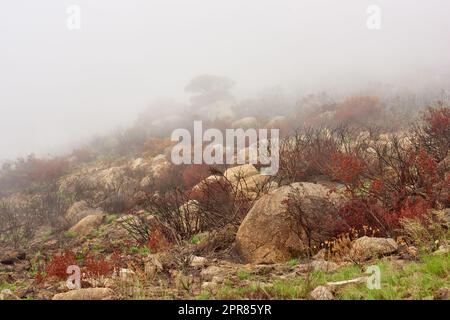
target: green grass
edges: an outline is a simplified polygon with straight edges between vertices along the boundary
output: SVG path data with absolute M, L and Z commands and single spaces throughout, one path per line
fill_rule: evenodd
M 345 286 L 335 293 L 335 298 L 346 300 L 350 299 L 379 300 L 416 299 L 432 299 L 435 292 L 442 287 L 450 287 L 449 270 L 450 254 L 437 256 L 430 255 L 424 256 L 417 262 L 407 262 L 403 265 L 387 260 L 375 264 L 381 269 L 381 289 L 369 289 L 365 283 Z M 308 299 L 311 291 L 318 286 L 331 282 L 354 279 L 363 275 L 364 271 L 360 266 L 352 265 L 340 269 L 333 273 L 328 273 L 320 271 L 316 271 L 287 280 L 278 280 L 271 283 L 263 283 L 261 278 L 244 271 L 238 271 L 237 277 L 239 281 L 226 280 L 224 284 L 214 296 L 209 293 L 201 293 L 196 299 L 208 298 L 223 299 Z
M 195 297 L 198 300 L 210 300 L 212 296 L 211 297 L 211 293 L 205 291 L 199 294 L 199 295 Z
M 148 247 L 144 246 L 136 247 L 138 246 L 134 246 L 129 249 L 131 254 L 137 254 L 143 256 L 148 256 L 146 255 L 151 254 L 151 250 Z
M 115 221 L 118 217 L 118 215 L 116 214 L 111 214 L 107 216 L 105 220 L 105 224 L 109 225 L 110 224 Z
M 189 241 L 189 243 L 194 244 L 194 245 L 198 244 L 202 242 L 206 239 L 207 239 L 208 235 L 207 233 L 202 233 L 194 235 L 193 235 Z
M 431 299 L 436 291 L 440 288 L 450 286 L 449 271 L 449 267 L 450 255 L 436 256 L 424 256 L 418 263 L 410 263 L 399 270 L 394 268 L 392 264 L 385 262 L 379 264 L 381 271 L 381 289 L 377 290 L 369 290 L 365 285 L 355 286 L 350 286 L 344 289 L 339 293 L 339 297 L 343 299 L 366 299 L 370 300 L 377 299 L 389 300 L 396 299 Z
M 71 231 L 68 231 L 64 233 L 64 236 L 67 238 L 74 238 L 78 235 L 76 233 Z
M 292 259 L 290 260 L 286 263 L 290 266 L 294 267 L 298 265 L 299 264 L 299 260 L 297 259 Z
M 251 274 L 247 272 L 242 270 L 239 270 L 237 273 L 237 275 L 238 279 L 242 281 L 245 280 L 249 279 L 250 275 Z

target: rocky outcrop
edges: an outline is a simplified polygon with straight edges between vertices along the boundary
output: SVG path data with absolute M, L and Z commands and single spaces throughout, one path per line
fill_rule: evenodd
M 78 201 L 72 204 L 66 212 L 65 217 L 68 222 L 72 224 L 75 224 L 83 218 L 90 214 L 83 214 L 86 212 L 91 209 L 86 201 L 82 200 L 83 201 Z
M 297 190 L 302 198 L 301 204 L 303 212 L 307 214 L 315 211 L 324 206 L 335 205 L 343 200 L 343 197 L 337 194 L 329 193 L 329 189 L 319 184 L 305 183 L 295 183 L 289 186 L 284 186 L 264 195 L 256 201 L 241 224 L 237 233 L 235 242 L 237 251 L 245 261 L 253 263 L 272 263 L 286 261 L 296 256 L 306 249 L 304 243 L 305 237 L 305 233 L 297 222 L 296 218 L 286 212 L 286 208 L 284 202 L 293 190 Z
M 79 236 L 85 236 L 91 233 L 92 231 L 100 226 L 103 220 L 104 216 L 103 214 L 92 214 L 94 215 L 89 215 L 85 217 L 76 224 L 76 225 L 69 229 L 69 232 L 73 233 Z
M 78 201 L 73 204 L 67 211 L 65 217 L 66 219 L 70 224 L 72 226 L 76 224 L 86 217 L 88 216 L 95 215 L 102 215 L 105 213 L 100 209 L 94 209 L 90 208 L 88 204 L 84 201 Z
M 274 181 L 269 183 L 269 176 L 261 175 L 254 165 L 250 164 L 245 164 L 227 169 L 224 173 L 224 177 L 232 184 L 234 189 L 243 192 L 247 196 L 254 199 L 261 193 L 276 189 L 277 185 Z

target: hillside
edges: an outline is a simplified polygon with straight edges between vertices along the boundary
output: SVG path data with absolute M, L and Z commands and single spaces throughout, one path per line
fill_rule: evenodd
M 250 103 L 247 108 L 231 107 L 226 114 L 206 114 L 201 111 L 204 128 L 226 129 L 273 128 L 280 130 L 279 167 L 275 175 L 263 175 L 264 163 L 249 164 L 250 150 L 248 144 L 233 154 L 246 160 L 244 164 L 172 164 L 171 151 L 176 142 L 170 140 L 170 133 L 197 117 L 162 117 L 163 129 L 156 124 L 145 126 L 148 115 L 143 114 L 135 126 L 118 135 L 103 137 L 66 156 L 51 158 L 31 157 L 4 164 L 0 177 L 0 299 L 450 299 L 449 261 L 450 226 L 450 109 L 446 101 L 439 101 L 428 108 L 411 108 L 402 113 L 389 102 L 375 97 L 355 96 L 331 104 L 320 98 L 300 101 L 299 106 L 283 115 L 259 116 Z

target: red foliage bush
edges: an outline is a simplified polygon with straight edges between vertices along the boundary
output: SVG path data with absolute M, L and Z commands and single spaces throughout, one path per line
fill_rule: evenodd
M 147 247 L 151 250 L 152 253 L 156 253 L 168 249 L 171 245 L 169 241 L 167 239 L 163 231 L 162 232 L 160 228 L 153 228 L 153 229 L 150 233 L 148 239 Z
M 83 272 L 89 277 L 96 277 L 105 276 L 109 274 L 114 270 L 113 265 L 111 262 L 106 261 L 103 257 L 98 257 L 100 256 L 95 257 L 92 255 L 88 254 L 85 258 Z
M 449 129 L 450 131 L 450 108 L 444 107 L 442 103 L 437 103 L 441 106 L 438 108 L 428 108 L 426 112 L 424 113 L 423 118 L 425 122 L 425 130 L 431 134 L 438 135 L 444 135 L 448 136 L 450 134 Z
M 354 155 L 349 154 L 345 154 L 341 152 L 334 152 L 331 157 L 331 162 L 328 168 L 329 174 L 332 178 L 343 182 L 349 184 L 354 184 L 358 179 L 365 169 L 364 164 Z
M 72 265 L 76 265 L 77 263 L 75 254 L 71 251 L 67 251 L 61 255 L 54 255 L 48 265 L 46 266 L 45 271 L 47 277 L 54 277 L 60 280 L 65 280 L 68 276 L 67 272 L 67 268 Z
M 379 154 L 379 161 L 388 163 L 390 170 L 373 171 L 371 175 L 366 172 L 365 186 L 363 181 L 355 185 L 347 185 L 350 201 L 339 210 L 339 216 L 345 227 L 360 228 L 364 225 L 380 229 L 384 235 L 392 235 L 400 226 L 400 220 L 404 218 L 419 218 L 437 203 L 442 191 L 439 187 L 442 177 L 438 174 L 436 161 L 423 149 L 416 153 L 412 150 L 404 150 L 396 149 L 391 153 Z M 383 168 L 383 163 L 378 163 L 379 167 Z
M 298 132 L 293 137 L 283 140 L 280 145 L 280 158 L 279 171 L 276 178 L 282 182 L 307 181 L 311 177 L 326 174 L 326 169 L 332 155 L 338 152 L 338 145 L 334 138 L 325 130 L 309 128 Z
M 413 142 L 415 145 L 416 149 L 423 148 L 439 162 L 447 156 L 450 148 L 450 107 L 444 106 L 442 102 L 438 102 L 438 108 L 430 108 L 426 109 L 422 116 L 422 123 L 414 128 L 412 133 L 413 137 Z

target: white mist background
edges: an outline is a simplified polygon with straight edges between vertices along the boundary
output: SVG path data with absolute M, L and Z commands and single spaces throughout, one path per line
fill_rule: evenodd
M 287 95 L 330 90 L 355 90 L 373 81 L 411 89 L 429 87 L 449 88 L 450 70 L 450 3 L 445 0 L 384 0 L 376 1 L 354 0 L 337 1 L 329 0 L 265 0 L 253 1 L 231 0 L 131 0 L 124 1 L 90 0 L 16 0 L 1 2 L 0 20 L 0 159 L 25 155 L 29 153 L 42 154 L 53 153 L 97 134 L 105 133 L 119 125 L 126 126 L 133 122 L 140 111 L 157 98 L 166 97 L 188 103 L 184 87 L 194 76 L 205 73 L 223 75 L 236 81 L 234 93 L 238 98 L 252 96 L 279 85 Z M 68 5 L 78 5 L 81 9 L 81 31 L 69 31 L 66 26 Z M 381 8 L 381 30 L 368 30 L 366 8 L 373 3 Z

